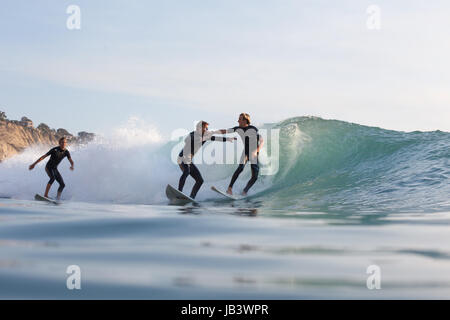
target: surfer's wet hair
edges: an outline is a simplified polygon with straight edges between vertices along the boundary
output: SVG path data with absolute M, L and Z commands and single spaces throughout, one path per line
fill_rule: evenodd
M 59 139 L 59 143 L 60 143 L 65 140 L 66 142 L 67 140 L 67 138 L 66 137 L 62 137 Z
M 196 126 L 196 129 L 199 130 L 203 129 L 206 125 L 209 125 L 209 123 L 205 121 L 199 121 Z
M 243 116 L 241 117 L 248 122 L 246 123 L 250 125 L 250 115 L 246 113 L 242 113 L 241 112 L 240 117 Z

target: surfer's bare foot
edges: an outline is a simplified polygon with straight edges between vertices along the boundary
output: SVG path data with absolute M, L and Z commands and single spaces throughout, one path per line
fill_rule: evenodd
M 233 188 L 229 187 L 226 192 L 227 194 L 232 195 L 233 193 L 232 194 L 232 189 Z
M 247 196 L 247 192 L 244 191 L 240 194 L 243 196 Z

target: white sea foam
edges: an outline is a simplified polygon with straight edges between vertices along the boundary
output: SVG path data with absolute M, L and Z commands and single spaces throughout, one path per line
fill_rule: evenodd
M 173 171 L 172 164 L 165 161 L 163 155 L 156 152 L 165 141 L 156 127 L 146 123 L 136 118 L 130 118 L 126 124 L 118 128 L 108 135 L 98 136 L 88 145 L 70 146 L 68 148 L 75 163 L 75 171 L 69 171 L 70 163 L 65 158 L 59 166 L 59 170 L 67 184 L 62 198 L 85 201 L 111 201 L 120 202 L 153 203 L 161 200 L 163 187 L 167 174 Z M 48 147 L 33 146 L 0 164 L 0 195 L 28 199 L 36 193 L 43 193 L 48 178 L 44 169 L 47 159 L 38 164 L 34 170 L 29 171 L 28 166 L 48 151 Z M 56 193 L 57 183 L 56 181 L 50 193 L 52 196 Z
M 168 183 L 177 186 L 181 171 L 176 163 L 171 160 L 171 153 L 180 151 L 182 138 L 178 141 L 170 141 L 164 138 L 156 126 L 133 117 L 124 124 L 108 134 L 99 135 L 91 142 L 85 145 L 73 145 L 68 147 L 75 164 L 75 171 L 69 171 L 70 163 L 65 158 L 60 164 L 58 168 L 64 178 L 66 186 L 63 193 L 63 199 L 78 201 L 147 204 L 166 204 L 165 188 Z M 37 146 L 27 148 L 21 153 L 5 161 L 0 164 L 0 195 L 21 199 L 32 199 L 36 193 L 43 193 L 48 179 L 44 168 L 48 158 L 37 165 L 34 170 L 29 171 L 28 166 L 48 151 L 49 147 Z M 237 165 L 199 164 L 205 182 L 197 198 L 201 200 L 218 196 L 209 189 L 212 184 L 224 189 Z M 236 184 L 236 191 L 242 190 L 250 175 L 250 171 L 247 167 Z M 195 160 L 203 154 L 212 153 L 213 145 L 206 146 L 197 154 Z M 189 177 L 186 182 L 184 192 L 189 193 L 194 183 L 193 179 Z M 55 196 L 59 183 L 55 182 L 50 192 L 51 197 Z M 255 186 L 254 190 L 259 190 L 265 186 L 261 178 L 259 186 Z

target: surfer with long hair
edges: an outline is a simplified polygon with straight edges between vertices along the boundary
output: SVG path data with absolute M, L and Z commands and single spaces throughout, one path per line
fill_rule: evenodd
M 226 193 L 230 195 L 233 195 L 232 189 L 235 182 L 243 170 L 248 161 L 250 161 L 252 175 L 246 186 L 242 191 L 242 195 L 246 196 L 249 190 L 257 180 L 259 172 L 259 168 L 258 155 L 264 144 L 264 140 L 259 134 L 257 128 L 250 124 L 250 115 L 246 113 L 240 113 L 238 120 L 238 126 L 228 129 L 219 131 L 223 134 L 236 132 L 241 138 L 244 143 L 244 151 L 241 157 L 239 165 L 232 177 Z

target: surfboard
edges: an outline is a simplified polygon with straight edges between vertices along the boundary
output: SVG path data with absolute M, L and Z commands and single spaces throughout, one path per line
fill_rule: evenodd
M 48 202 L 55 204 L 60 204 L 60 202 L 46 197 L 42 196 L 38 194 L 35 195 L 35 200 L 39 201 L 43 201 Z
M 191 202 L 195 204 L 197 204 L 197 202 L 192 198 L 188 196 L 181 192 L 177 189 L 168 184 L 166 188 L 166 195 L 172 204 L 186 204 Z
M 238 195 L 230 195 L 225 192 L 222 191 L 218 189 L 214 186 L 212 186 L 211 189 L 216 192 L 225 197 L 231 200 L 240 200 L 246 198 L 246 196 Z

